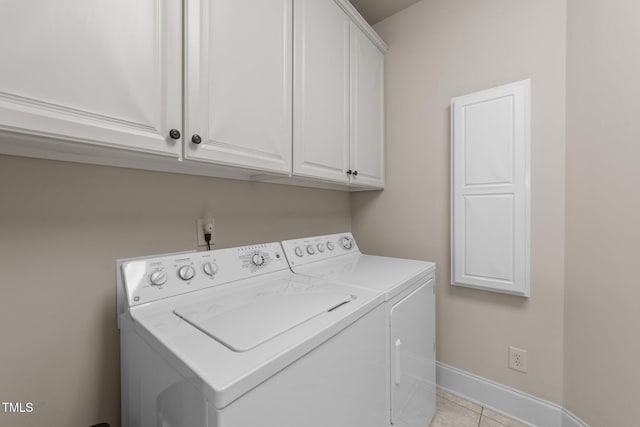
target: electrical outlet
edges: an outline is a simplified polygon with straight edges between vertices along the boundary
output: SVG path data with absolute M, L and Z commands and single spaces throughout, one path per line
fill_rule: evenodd
M 206 242 L 204 236 L 205 232 L 204 229 L 205 219 L 198 219 L 196 222 L 197 246 L 206 246 Z M 214 245 L 215 237 L 215 227 L 213 232 L 212 233 L 210 244 L 212 246 Z
M 527 351 L 525 350 L 513 347 L 509 347 L 509 368 L 520 372 L 527 373 Z

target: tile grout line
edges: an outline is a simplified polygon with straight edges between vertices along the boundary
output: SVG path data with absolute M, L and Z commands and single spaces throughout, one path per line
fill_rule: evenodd
M 476 413 L 473 409 L 467 407 L 456 401 L 449 399 L 446 395 L 442 394 L 437 394 L 440 398 L 445 400 L 452 404 L 461 408 L 465 410 L 470 411 Z M 480 408 L 479 416 L 480 416 L 477 427 L 481 427 L 485 409 L 489 409 L 481 405 L 475 404 L 472 402 L 466 401 L 465 399 L 458 396 L 460 400 L 463 400 L 467 402 L 471 403 Z M 508 424 L 504 424 L 504 423 L 490 416 L 487 416 L 488 419 L 493 422 L 502 427 L 508 427 Z M 499 414 L 505 417 L 510 418 L 509 414 L 502 413 L 495 411 Z

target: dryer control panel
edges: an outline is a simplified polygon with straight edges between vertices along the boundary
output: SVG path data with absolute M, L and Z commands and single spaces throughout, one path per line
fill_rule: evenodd
M 288 261 L 291 266 L 298 266 L 313 262 L 335 257 L 351 253 L 360 253 L 355 240 L 350 232 L 335 234 L 283 241 L 282 245 Z
M 241 247 L 200 252 L 163 255 L 122 261 L 120 270 L 128 307 L 134 306 L 177 295 L 210 287 L 217 286 L 263 274 L 284 270 L 288 268 L 280 243 L 269 243 Z

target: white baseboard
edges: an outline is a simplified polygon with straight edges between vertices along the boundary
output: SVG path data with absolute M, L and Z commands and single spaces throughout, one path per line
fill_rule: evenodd
M 445 364 L 437 361 L 436 365 L 437 383 L 438 387 L 485 407 L 507 414 L 512 417 L 533 425 L 543 427 L 590 427 L 573 414 L 559 405 L 537 397 Z

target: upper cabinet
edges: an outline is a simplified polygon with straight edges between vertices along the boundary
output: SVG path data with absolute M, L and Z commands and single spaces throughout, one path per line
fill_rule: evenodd
M 352 171 L 351 180 L 353 184 L 380 188 L 384 187 L 384 101 L 383 94 L 384 62 L 384 53 L 366 36 L 362 30 L 352 23 L 351 28 L 351 127 L 350 149 L 351 167 Z
M 294 67 L 294 118 L 293 173 L 299 176 L 325 179 L 345 184 L 349 183 L 349 177 L 346 173 L 349 167 L 349 136 L 350 37 L 350 20 L 346 13 L 332 0 L 296 0 L 294 26 L 294 49 L 296 61 Z
M 314 0 L 295 0 L 294 33 L 294 118 L 293 175 L 373 188 L 382 188 L 384 184 L 383 143 L 383 90 L 384 44 L 372 31 L 365 33 L 360 26 L 371 29 L 360 21 L 357 25 L 352 18 L 360 18 L 348 3 L 340 1 Z M 370 36 L 379 44 L 374 44 Z
M 23 2 L 4 2 L 0 16 L 0 53 L 3 59 L 0 69 L 0 125 L 2 152 L 10 154 L 28 154 L 30 141 L 46 139 L 49 147 L 71 146 L 71 150 L 86 145 L 112 147 L 177 158 L 181 150 L 180 139 L 174 131 L 175 140 L 169 136 L 171 129 L 181 130 L 182 105 L 181 4 L 170 0 L 156 0 L 92 2 L 70 0 L 62 7 L 57 1 Z M 8 144 L 5 139 L 16 136 L 31 136 Z
M 350 190 L 383 188 L 383 56 L 386 46 L 346 0 L 141 0 L 134 2 L 122 0 L 92 2 L 69 0 L 62 9 L 56 0 L 39 0 L 35 6 L 33 2 L 7 2 L 0 15 L 0 54 L 5 60 L 0 68 L 0 153 L 233 178 L 249 179 Z
M 185 81 L 185 158 L 278 173 L 289 174 L 291 170 L 292 114 L 292 0 L 186 0 Z

